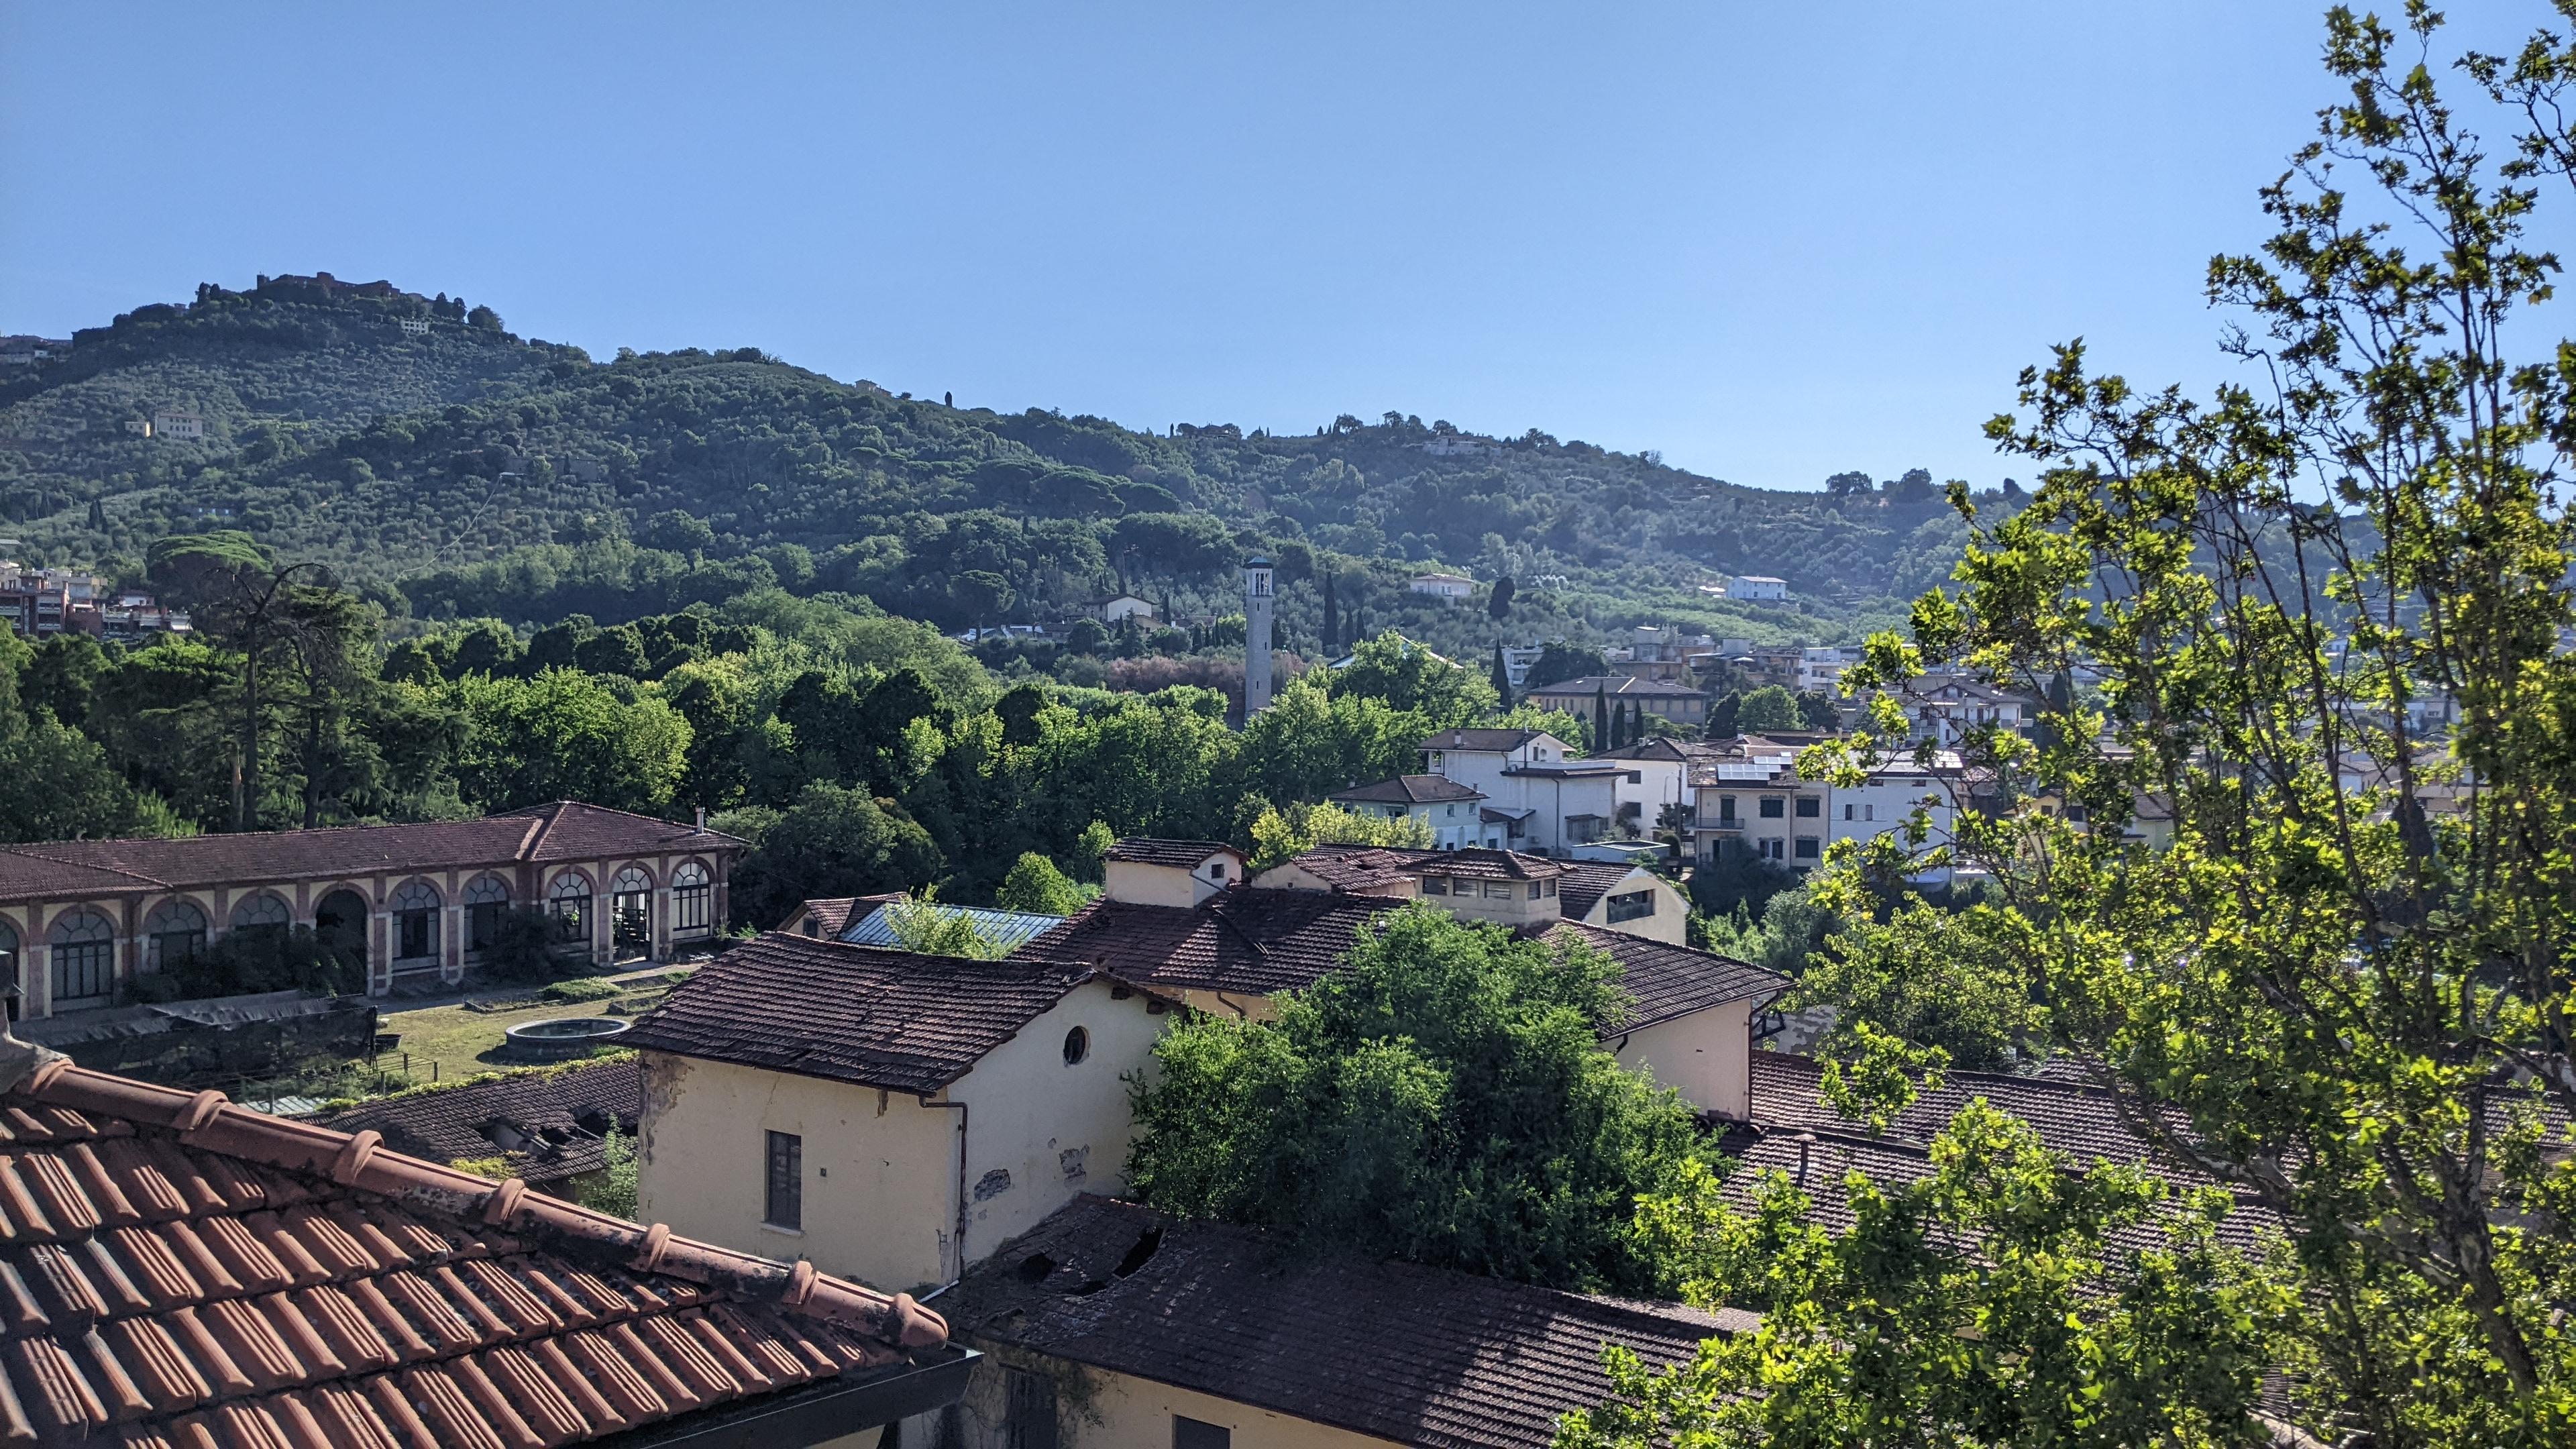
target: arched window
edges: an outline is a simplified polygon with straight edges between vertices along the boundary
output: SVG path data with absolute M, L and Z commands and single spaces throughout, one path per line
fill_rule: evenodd
M 425 881 L 413 880 L 395 893 L 390 906 L 396 925 L 395 960 L 436 959 L 439 949 L 439 913 L 442 902 L 436 889 Z
M 274 893 L 262 892 L 244 899 L 236 905 L 231 915 L 230 929 L 235 931 L 269 928 L 284 932 L 291 925 L 291 912 L 285 901 Z
M 497 944 L 502 926 L 510 907 L 510 897 L 507 885 L 498 877 L 486 874 L 470 882 L 463 895 L 468 933 L 467 948 L 469 952 L 481 952 Z
M 704 931 L 710 927 L 712 890 L 709 874 L 702 865 L 691 862 L 680 866 L 673 874 L 674 930 L 680 932 Z
M 558 939 L 569 942 L 586 940 L 591 894 L 589 881 L 577 872 L 568 871 L 556 878 L 549 888 L 549 910 L 554 919 Z
M 618 872 L 611 882 L 612 935 L 620 955 L 633 951 L 650 952 L 652 883 L 650 874 L 640 867 L 630 865 Z
M 618 873 L 612 884 L 612 894 L 622 895 L 651 891 L 652 883 L 649 874 L 640 867 L 629 866 Z
M 20 937 L 14 925 L 4 919 L 0 919 L 0 984 L 21 986 L 19 970 Z M 19 1003 L 12 1000 L 9 1004 L 9 1018 L 15 1020 Z
M 78 909 L 59 917 L 46 934 L 52 970 L 52 1006 L 57 1010 L 103 1005 L 111 998 L 114 980 L 114 929 L 108 918 L 94 910 Z
M 165 901 L 147 916 L 144 931 L 145 957 L 142 970 L 158 971 L 190 961 L 204 951 L 208 933 L 206 916 L 196 905 L 183 899 Z

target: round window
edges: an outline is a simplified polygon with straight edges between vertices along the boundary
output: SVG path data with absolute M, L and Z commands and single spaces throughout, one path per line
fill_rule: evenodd
M 1088 1032 L 1084 1027 L 1076 1026 L 1069 1030 L 1064 1039 L 1063 1050 L 1064 1061 L 1069 1066 L 1079 1064 L 1087 1057 L 1089 1048 Z

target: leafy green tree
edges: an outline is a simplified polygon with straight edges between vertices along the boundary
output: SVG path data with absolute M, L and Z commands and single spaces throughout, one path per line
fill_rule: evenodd
M 888 927 L 902 948 L 915 953 L 990 960 L 1006 955 L 1009 948 L 986 934 L 967 913 L 937 904 L 935 887 L 925 886 L 919 891 L 889 905 L 886 912 Z
M 717 818 L 714 824 L 753 843 L 736 872 L 730 895 L 736 922 L 766 928 L 783 920 L 805 899 L 849 897 L 912 888 L 934 880 L 941 865 L 935 845 L 919 824 L 887 810 L 865 792 L 819 781 L 810 783 L 786 811 L 739 810 Z
M 1533 662 L 1525 677 L 1525 688 L 1534 689 L 1568 680 L 1601 676 L 1610 673 L 1606 656 L 1596 649 L 1570 644 L 1562 640 L 1548 640 L 1542 646 L 1540 658 Z
M 1701 1151 L 1689 1108 L 1615 1062 L 1596 1034 L 1625 1009 L 1610 961 L 1584 948 L 1550 946 L 1416 904 L 1365 935 L 1341 970 L 1283 1002 L 1273 1023 L 1186 1016 L 1157 1041 L 1154 1071 L 1134 1084 L 1136 1135 L 1128 1180 L 1146 1201 L 1177 1212 L 1254 1224 L 1301 1242 L 1556 1285 L 1645 1292 L 1662 1283 L 1660 1267 L 1628 1231 L 1637 1197 L 1676 1190 Z
M 1917 1045 L 1942 1048 L 1954 1064 L 1973 1071 L 2009 1071 L 2027 1055 L 2044 1049 L 2051 1036 L 2045 1007 L 2032 999 L 2026 962 L 2041 948 L 2040 932 L 2021 915 L 1983 905 L 1953 914 L 1917 899 L 1902 905 L 1883 923 L 1864 916 L 1838 922 L 1793 993 L 1791 1006 L 1833 1005 L 1838 1011 L 1836 1031 L 1821 1045 L 1825 1053 L 1839 1053 L 1856 1044 L 1855 1031 L 1867 1024 Z M 1781 924 L 1804 947 L 1806 927 L 1784 913 Z
M 2255 1416 L 2277 1329 L 2298 1304 L 2294 1294 L 2218 1242 L 2229 1199 L 2214 1188 L 2175 1202 L 2157 1178 L 2107 1162 L 2084 1171 L 2046 1151 L 2032 1129 L 1977 1100 L 1933 1141 L 1927 1177 L 1890 1185 L 1853 1172 L 1843 1183 L 1854 1222 L 1839 1234 L 1815 1220 L 1812 1199 L 1784 1174 L 1768 1169 L 1742 1206 L 1703 1164 L 1688 1163 L 1680 1189 L 1647 1197 L 1639 1212 L 1640 1238 L 1683 1273 L 1690 1302 L 1760 1310 L 1759 1329 L 1705 1343 L 1693 1361 L 1658 1373 L 1623 1346 L 1604 1350 L 1615 1398 L 1565 1419 L 1556 1449 L 1649 1449 L 1684 1444 L 1715 1449 L 1837 1449 L 1849 1445 L 2002 1446 L 2267 1445 L 2276 1441 Z
M 2248 321 L 2234 343 L 2266 390 L 2227 386 L 2206 404 L 2095 372 L 2077 344 L 2022 377 L 2022 415 L 1994 420 L 1989 436 L 2046 470 L 2026 508 L 1989 522 L 1953 489 L 1976 534 L 1958 572 L 1961 594 L 1918 601 L 1908 639 L 1878 636 L 1853 684 L 1885 689 L 1932 665 L 1961 664 L 2036 696 L 2080 668 L 2099 692 L 2047 705 L 2041 741 L 1999 734 L 1971 750 L 1992 788 L 1941 853 L 1986 868 L 2031 948 L 2015 956 L 2061 1050 L 2093 1064 L 2164 1157 L 2273 1208 L 2291 1228 L 2306 1309 L 2289 1323 L 2297 1417 L 2310 1428 L 2380 1446 L 2567 1443 L 2576 1433 L 2576 1169 L 2562 1124 L 2576 1109 L 2569 945 L 2576 904 L 2576 665 L 2558 642 L 2576 627 L 2565 472 L 2576 407 L 2565 342 L 2519 352 L 2560 265 L 2525 233 L 2565 204 L 2575 151 L 2562 103 L 2576 74 L 2576 46 L 2546 31 L 2510 57 L 2464 59 L 2516 132 L 2499 167 L 2443 97 L 2442 17 L 2410 6 L 2407 35 L 2339 8 L 2327 17 L 2326 66 L 2345 95 L 2263 202 L 2276 230 L 2258 255 L 2215 260 L 2210 291 Z M 1846 780 L 1900 745 L 1891 705 L 1819 767 Z M 2170 816 L 2170 841 L 2153 850 L 2124 830 L 2145 803 Z M 1891 840 L 1844 863 L 1843 890 L 1905 849 Z
M 35 652 L 6 629 L 0 627 L 0 840 L 23 842 L 93 837 L 193 834 L 195 830 L 157 797 L 135 790 L 116 772 L 98 744 L 57 721 L 48 707 L 25 708 L 18 692 L 20 674 Z
M 1771 731 L 1796 731 L 1804 728 L 1805 721 L 1796 696 L 1786 689 L 1776 685 L 1761 688 L 1744 695 L 1739 702 L 1734 722 L 1737 732 L 1755 734 Z
M 1001 909 L 1052 915 L 1071 915 L 1085 905 L 1091 894 L 1069 877 L 1046 856 L 1035 852 L 1025 852 L 1018 858 L 997 892 L 996 903 Z
M 252 829 L 263 797 L 265 759 L 263 747 L 269 702 L 263 694 L 263 670 L 273 664 L 302 619 L 326 616 L 327 611 L 297 607 L 312 587 L 330 588 L 330 574 L 316 562 L 280 565 L 245 532 L 229 531 L 164 538 L 153 545 L 147 557 L 151 581 L 164 598 L 190 608 L 196 628 L 227 646 L 240 671 L 238 751 L 241 782 L 232 823 L 236 830 Z
M 1256 872 L 1281 864 L 1299 854 L 1325 844 L 1367 845 L 1403 849 L 1428 849 L 1436 838 L 1429 824 L 1409 815 L 1394 817 L 1350 811 L 1328 803 L 1293 804 L 1283 811 L 1274 807 L 1262 808 L 1248 830 L 1252 848 L 1248 868 Z
M 568 799 L 658 815 L 673 799 L 687 765 L 691 731 L 686 720 L 663 699 L 647 696 L 628 701 L 589 676 L 557 668 L 527 681 L 470 676 L 447 686 L 446 695 L 462 713 L 466 726 L 455 769 L 465 799 L 485 809 L 515 808 L 556 799 Z
M 1512 576 L 1506 574 L 1497 578 L 1489 593 L 1487 608 L 1489 616 L 1497 622 L 1509 619 L 1512 604 L 1517 592 L 1517 586 Z

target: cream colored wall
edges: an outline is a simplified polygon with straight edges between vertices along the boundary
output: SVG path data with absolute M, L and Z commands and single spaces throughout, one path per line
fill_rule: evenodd
M 1183 908 L 1191 908 L 1208 893 L 1191 871 L 1137 862 L 1108 861 L 1105 865 L 1104 893 L 1112 900 L 1138 904 Z
M 1077 988 L 990 1053 L 947 1091 L 947 1099 L 965 1103 L 970 1117 L 967 1183 L 969 1197 L 965 1252 L 970 1265 L 1085 1192 L 1119 1195 L 1133 1127 L 1124 1075 L 1148 1069 L 1154 1041 L 1173 1018 L 1168 1014 L 1149 1014 L 1144 996 L 1116 999 L 1108 982 L 1093 981 Z M 1067 1065 L 1062 1051 L 1069 1030 L 1079 1025 L 1089 1036 L 1089 1053 L 1079 1064 Z
M 1014 1348 L 979 1344 L 994 1355 L 978 1371 L 955 1411 L 963 1449 L 1006 1449 L 1012 1442 L 1006 1411 L 1009 1377 L 1004 1360 L 1035 1368 L 1057 1379 L 1058 1441 L 1062 1449 L 1160 1449 L 1173 1443 L 1173 1417 L 1184 1416 L 1229 1429 L 1231 1449 L 1378 1449 L 1398 1441 L 1366 1435 L 1127 1374 L 1092 1368 Z M 901 1443 L 945 1444 L 939 1433 L 939 1413 L 905 1421 Z
M 928 1289 L 957 1277 L 958 1118 L 965 1117 L 966 1263 L 972 1263 L 1084 1192 L 1120 1193 L 1132 1123 L 1123 1075 L 1147 1068 L 1153 1042 L 1171 1017 L 1149 1013 L 1144 996 L 1115 999 L 1108 983 L 1078 987 L 933 1100 L 964 1104 L 964 1113 L 900 1093 L 653 1052 L 645 1053 L 645 1098 L 639 1162 L 639 1217 L 704 1240 L 780 1259 L 811 1258 L 819 1267 L 889 1291 Z M 767 1131 L 791 1132 L 802 1138 L 801 1228 L 791 1231 L 764 1224 Z M 1072 1067 L 1062 1059 L 1065 1035 L 1078 1024 L 1090 1034 L 1089 1054 Z
M 890 1291 L 931 1287 L 948 1280 L 958 1161 L 956 1112 L 923 1106 L 915 1096 L 646 1051 L 643 1117 L 639 1142 L 639 1217 L 691 1237 L 779 1259 L 811 1258 L 819 1268 Z M 766 1132 L 776 1130 L 802 1136 L 802 1230 L 793 1232 L 764 1226 Z
M 1675 945 L 1687 945 L 1687 900 L 1671 883 L 1656 873 L 1638 868 L 1597 899 L 1590 914 L 1582 918 L 1585 923 Z M 1642 888 L 1652 888 L 1656 894 L 1654 915 L 1615 923 L 1608 920 L 1609 897 L 1633 892 Z
M 1649 1069 L 1659 1085 L 1677 1089 L 1685 1100 L 1699 1108 L 1740 1120 L 1749 1116 L 1749 1033 L 1751 1000 L 1722 1005 L 1630 1033 L 1618 1046 L 1616 1057 L 1625 1067 Z
M 876 1449 L 883 1441 L 886 1430 L 882 1427 L 864 1430 L 826 1441 L 816 1449 Z

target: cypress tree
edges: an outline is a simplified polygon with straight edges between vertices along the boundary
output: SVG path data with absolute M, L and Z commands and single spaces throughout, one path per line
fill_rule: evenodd
M 1608 744 L 1609 728 L 1609 715 L 1605 685 L 1596 684 L 1596 695 L 1593 722 L 1593 743 L 1595 752 L 1612 747 Z
M 1507 667 L 1505 662 L 1503 646 L 1498 642 L 1494 648 L 1491 681 L 1500 701 L 1500 708 L 1507 711 L 1512 706 L 1512 698 Z
M 1339 623 L 1333 575 L 1328 569 L 1322 579 L 1323 649 L 1328 656 L 1338 647 Z

